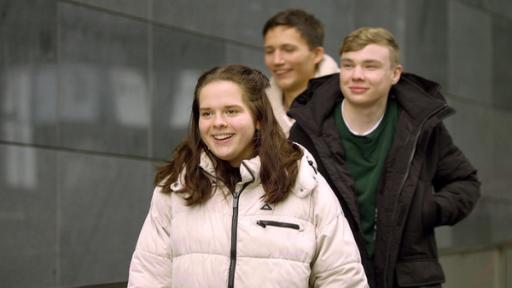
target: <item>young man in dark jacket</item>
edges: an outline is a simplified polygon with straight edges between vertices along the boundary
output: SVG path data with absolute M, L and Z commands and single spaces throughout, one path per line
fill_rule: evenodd
M 290 132 L 290 139 L 304 145 L 315 157 L 320 171 L 335 191 L 358 243 L 367 275 L 372 287 L 440 287 L 445 278 L 438 259 L 434 228 L 441 225 L 453 225 L 469 214 L 478 199 L 480 186 L 475 169 L 454 144 L 442 120 L 454 113 L 441 94 L 437 84 L 414 75 L 403 73 L 399 60 L 399 48 L 390 32 L 381 28 L 361 28 L 348 35 L 344 40 L 340 52 L 341 73 L 311 80 L 308 89 L 295 100 L 288 114 L 296 120 Z

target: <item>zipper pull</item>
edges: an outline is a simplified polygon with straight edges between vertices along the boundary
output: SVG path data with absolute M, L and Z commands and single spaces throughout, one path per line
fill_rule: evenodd
M 318 174 L 317 170 L 314 165 L 314 162 L 312 160 L 308 160 L 308 164 L 312 167 L 316 175 L 317 174 Z

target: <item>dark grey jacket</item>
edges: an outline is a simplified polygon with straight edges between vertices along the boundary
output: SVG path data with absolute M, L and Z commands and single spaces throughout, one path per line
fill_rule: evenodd
M 335 192 L 349 222 L 359 247 L 367 275 L 372 287 L 414 287 L 444 283 L 444 275 L 438 259 L 434 228 L 441 225 L 452 225 L 460 221 L 471 211 L 480 195 L 480 183 L 475 169 L 453 142 L 442 120 L 455 112 L 447 104 L 439 90 L 439 85 L 415 75 L 404 73 L 398 83 L 391 88 L 390 97 L 395 97 L 401 110 L 394 140 L 387 157 L 377 196 L 377 228 L 374 257 L 370 260 L 366 253 L 364 241 L 359 228 L 360 219 L 351 175 L 344 167 L 345 157 L 340 135 L 331 114 L 335 105 L 339 105 L 343 97 L 339 87 L 339 73 L 311 80 L 308 89 L 295 100 L 288 114 L 296 120 L 290 132 L 290 139 L 306 147 L 316 159 L 319 169 Z

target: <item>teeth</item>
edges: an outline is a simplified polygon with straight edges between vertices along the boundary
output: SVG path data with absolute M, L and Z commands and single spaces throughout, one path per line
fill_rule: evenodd
M 224 140 L 232 136 L 232 134 L 216 134 L 218 135 L 213 135 L 213 138 L 217 140 Z

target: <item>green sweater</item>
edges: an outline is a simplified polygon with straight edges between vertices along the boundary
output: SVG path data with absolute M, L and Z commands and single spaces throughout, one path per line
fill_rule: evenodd
M 379 188 L 380 177 L 383 173 L 384 165 L 389 149 L 393 141 L 399 115 L 399 108 L 395 100 L 389 98 L 385 114 L 382 120 L 376 129 L 369 134 L 364 136 L 355 135 L 351 133 L 342 117 L 341 109 L 341 105 L 337 105 L 333 112 L 335 117 L 336 125 L 341 135 L 343 145 L 346 157 L 346 166 L 352 175 L 355 181 L 355 190 L 360 216 L 361 226 L 361 230 L 366 242 L 368 253 L 371 257 L 374 253 L 374 246 L 376 226 L 376 195 Z

